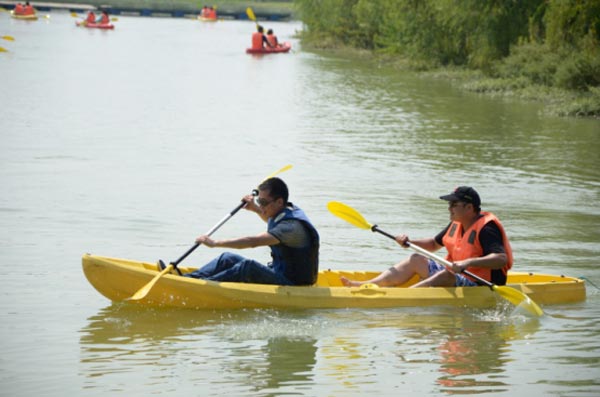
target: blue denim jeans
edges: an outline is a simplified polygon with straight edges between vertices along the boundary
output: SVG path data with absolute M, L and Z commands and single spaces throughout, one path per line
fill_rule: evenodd
M 293 284 L 284 276 L 275 272 L 271 267 L 263 265 L 258 262 L 233 253 L 225 252 L 202 267 L 190 273 L 183 275 L 187 277 L 203 279 L 212 281 L 231 282 L 239 282 L 265 284 L 288 285 Z

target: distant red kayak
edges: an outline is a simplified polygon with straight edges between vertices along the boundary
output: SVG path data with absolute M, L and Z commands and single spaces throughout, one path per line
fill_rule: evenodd
M 266 47 L 258 49 L 247 48 L 245 53 L 252 54 L 260 54 L 281 53 L 285 53 L 290 51 L 291 47 L 291 43 L 287 42 L 283 42 L 285 43 L 281 43 L 278 47 L 270 48 L 272 47 Z
M 88 28 L 105 29 L 114 29 L 114 25 L 110 23 L 105 24 L 97 23 L 91 23 L 84 21 L 80 21 L 82 22 L 76 22 L 76 25 L 82 27 Z

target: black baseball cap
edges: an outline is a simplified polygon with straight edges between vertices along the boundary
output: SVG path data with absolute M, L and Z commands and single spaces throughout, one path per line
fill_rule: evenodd
M 441 196 L 440 195 L 440 199 L 448 201 L 459 201 L 473 204 L 476 208 L 480 207 L 481 203 L 480 198 L 477 192 L 471 187 L 465 186 L 461 186 L 456 188 L 453 192 L 447 195 Z

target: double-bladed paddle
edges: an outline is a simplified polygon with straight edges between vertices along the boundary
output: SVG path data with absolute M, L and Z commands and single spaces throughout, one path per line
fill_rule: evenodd
M 513 288 L 506 286 L 498 286 L 464 269 L 463 273 L 485 285 L 516 306 L 525 308 L 529 312 L 537 316 L 543 315 L 543 311 L 536 303 L 523 293 Z M 395 236 L 379 229 L 377 225 L 372 225 L 366 221 L 364 217 L 357 211 L 353 208 L 341 202 L 332 201 L 328 203 L 328 210 L 335 215 L 353 225 L 363 229 L 369 229 L 374 232 L 377 232 L 385 236 L 395 240 Z M 450 271 L 452 271 L 452 263 L 443 258 L 407 241 L 407 246 L 413 250 L 443 265 Z
M 197 248 L 201 243 L 196 243 L 178 259 L 174 262 L 171 262 L 149 282 L 140 289 L 132 296 L 125 300 L 140 300 L 147 296 L 147 295 L 152 288 L 161 277 L 169 272 L 174 268 L 175 268 L 181 276 L 181 273 L 177 266 L 181 262 Z M 232 217 L 241 209 L 246 206 L 246 202 L 242 200 L 233 210 L 224 217 L 212 228 L 205 234 L 210 236 Z M 292 168 L 292 165 L 286 165 L 268 176 L 263 181 L 275 176 Z M 255 188 L 252 192 L 253 196 L 258 196 L 258 192 Z M 160 265 L 164 265 L 164 261 L 159 260 Z

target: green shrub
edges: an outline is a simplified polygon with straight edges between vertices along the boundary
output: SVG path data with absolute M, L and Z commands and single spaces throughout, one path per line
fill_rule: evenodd
M 554 83 L 554 77 L 558 66 L 565 54 L 559 51 L 550 51 L 546 46 L 539 44 L 525 43 L 512 48 L 510 55 L 495 65 L 493 75 L 503 78 L 516 78 L 523 77 L 529 80 L 533 84 L 547 85 L 552 86 Z

